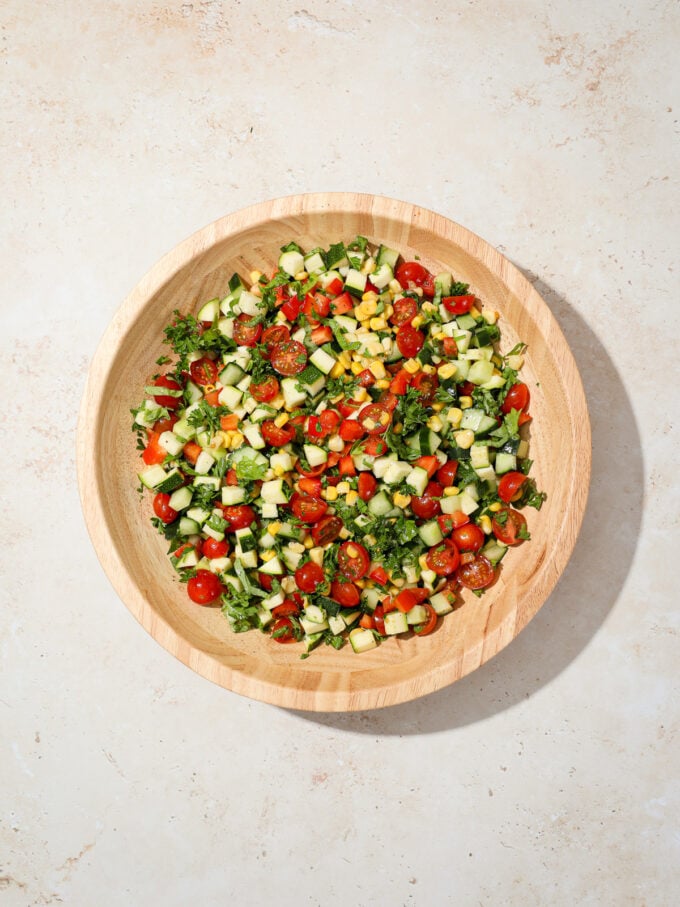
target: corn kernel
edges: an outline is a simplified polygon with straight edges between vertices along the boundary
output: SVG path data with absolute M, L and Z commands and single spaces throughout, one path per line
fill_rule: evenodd
M 335 486 L 336 490 L 337 490 L 338 494 L 346 494 L 350 491 L 351 487 L 348 481 L 342 481 Z
M 368 257 L 361 267 L 361 272 L 369 275 L 375 272 L 376 268 L 376 262 L 374 258 Z
M 353 399 L 358 402 L 365 402 L 369 397 L 368 393 L 366 389 L 362 387 L 357 387 L 353 394 Z
M 279 532 L 282 526 L 281 522 L 273 522 L 269 524 L 267 529 L 268 533 L 272 536 L 276 536 Z
M 392 580 L 393 585 L 396 587 L 397 591 L 398 592 L 400 588 L 404 586 L 406 581 L 404 578 L 397 578 Z
M 423 554 L 423 555 L 419 556 L 418 561 L 422 569 L 428 569 L 427 558 L 427 556 Z
M 360 322 L 361 328 L 363 328 L 365 332 L 369 332 L 370 330 L 370 318 L 368 317 L 366 318 Z
M 354 362 L 351 363 L 350 369 L 354 375 L 359 375 L 364 369 L 360 362 Z
M 338 355 L 338 360 L 345 368 L 349 368 L 350 364 L 351 364 L 352 358 L 349 351 L 344 350 Z
M 312 537 L 311 536 L 307 536 L 304 540 L 303 544 L 306 549 L 310 549 L 314 546 L 314 542 Z
M 307 271 L 306 270 L 302 270 L 295 274 L 295 280 L 298 281 L 302 281 L 306 280 L 309 275 Z
M 281 427 L 288 422 L 290 418 L 287 413 L 281 413 L 274 419 L 274 423 L 277 427 Z
M 371 331 L 376 331 L 385 330 L 387 327 L 387 321 L 381 316 L 376 317 L 371 317 L 369 324 Z
M 250 271 L 249 278 L 251 283 L 254 284 L 258 283 L 258 282 L 263 275 L 261 271 L 257 270 Z
M 489 510 L 492 512 L 496 513 L 502 510 L 502 506 L 499 502 L 495 502 L 489 506 Z
M 354 583 L 358 588 L 363 589 L 366 587 L 366 580 L 362 579 L 358 579 L 360 580 L 354 580 Z
M 486 535 L 491 534 L 492 529 L 492 525 L 491 520 L 489 516 L 485 514 L 480 517 L 478 521 L 479 526 Z
M 345 526 L 340 532 L 340 537 L 344 540 L 350 538 L 350 533 Z
M 476 306 L 472 306 L 469 311 L 470 316 L 477 318 L 481 316 L 481 312 Z
M 231 436 L 231 432 L 224 431 L 220 431 L 216 434 L 220 436 L 221 442 L 220 446 L 228 447 Z
M 457 446 L 463 449 L 469 449 L 474 442 L 474 432 L 469 429 L 454 432 L 454 436 Z
M 438 367 L 438 374 L 440 378 L 445 379 L 451 378 L 457 372 L 457 367 L 454 363 L 448 362 Z
M 421 368 L 421 363 L 417 360 L 413 359 L 409 359 L 404 362 L 402 367 L 410 374 L 416 374 Z
M 437 370 L 434 366 L 429 364 L 426 364 L 422 366 L 422 368 L 423 372 L 427 374 L 435 374 Z
M 262 561 L 267 562 L 272 560 L 276 556 L 276 552 L 272 549 L 268 549 L 260 553 L 260 557 Z
M 273 471 L 276 477 L 281 477 L 285 475 L 286 471 L 282 466 L 277 464 L 277 465 L 273 467 Z
M 342 376 L 345 372 L 345 368 L 340 362 L 336 362 L 336 363 L 333 367 L 330 372 L 330 378 L 338 378 Z
M 361 307 L 365 312 L 367 316 L 374 315 L 377 309 L 377 296 L 374 291 L 370 291 L 363 294 Z
M 312 561 L 320 566 L 323 566 L 324 550 L 322 547 L 316 547 L 310 550 L 309 554 Z
M 326 500 L 329 501 L 334 501 L 338 499 L 338 494 L 337 487 L 332 486 L 328 486 L 323 493 Z
M 390 381 L 386 379 L 381 379 L 376 382 L 376 388 L 381 389 L 388 389 L 390 385 Z
M 445 488 L 444 487 L 443 495 L 446 497 L 451 497 L 455 496 L 459 494 L 459 488 L 456 486 L 450 486 Z
M 425 320 L 423 316 L 419 314 L 414 317 L 411 322 L 413 328 L 418 328 L 424 324 Z
M 484 320 L 487 324 L 492 325 L 496 323 L 497 319 L 497 313 L 494 311 L 486 310 L 482 312 L 482 316 Z
M 463 396 L 459 398 L 459 405 L 462 410 L 467 409 L 473 407 L 473 399 L 469 396 Z
M 396 278 L 390 281 L 388 285 L 390 291 L 391 291 L 395 294 L 399 294 L 403 291 L 401 285 Z
M 403 429 L 403 424 L 401 423 L 397 423 L 393 426 L 392 430 L 393 434 L 394 434 L 398 435 L 402 433 Z
M 427 425 L 432 431 L 436 432 L 440 432 L 443 427 L 443 423 L 438 415 L 434 414 L 427 421 Z
M 409 505 L 411 500 L 411 496 L 401 494 L 400 492 L 396 492 L 393 497 L 393 502 L 395 506 L 404 509 Z
M 352 506 L 357 503 L 358 497 L 358 493 L 354 490 L 350 490 L 346 495 L 345 499 L 347 506 Z
M 444 406 L 444 404 L 440 402 L 436 402 L 436 403 L 431 404 L 431 408 L 432 408 L 434 412 L 438 413 L 442 411 Z
M 384 308 L 383 316 L 388 319 L 392 316 L 394 312 L 394 308 L 392 304 L 387 303 Z
M 230 443 L 230 449 L 237 449 L 242 445 L 244 441 L 244 437 L 241 432 L 235 431 Z
M 426 301 L 421 305 L 421 310 L 425 312 L 432 312 L 436 311 L 436 306 L 432 302 Z
M 384 366 L 382 362 L 378 360 L 370 362 L 369 367 L 370 371 L 376 379 L 385 379 L 387 374 Z
M 451 427 L 456 428 L 459 426 L 463 416 L 462 410 L 456 407 L 452 407 L 447 410 L 446 417 Z
M 269 402 L 269 406 L 276 409 L 281 409 L 285 403 L 285 399 L 282 393 L 279 393 L 274 399 Z
M 442 331 L 440 331 L 434 335 L 434 339 L 440 341 L 444 341 L 447 337 L 447 335 Z
M 356 305 L 352 313 L 353 316 L 357 321 L 362 322 L 368 317 L 366 310 L 363 303 Z

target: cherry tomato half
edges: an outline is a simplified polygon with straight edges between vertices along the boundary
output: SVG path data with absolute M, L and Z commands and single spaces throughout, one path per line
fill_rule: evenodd
M 289 616 L 298 614 L 300 610 L 300 606 L 293 598 L 287 598 L 279 605 L 274 607 L 271 612 L 275 618 L 287 617 Z
M 264 354 L 265 358 L 270 358 L 273 348 L 277 345 L 285 343 L 290 340 L 290 329 L 285 325 L 280 324 L 267 327 L 264 331 L 261 338 L 261 345 L 265 346 Z
M 330 544 L 336 540 L 343 528 L 343 522 L 338 516 L 324 516 L 312 529 L 312 538 L 316 546 L 325 546 Z
M 476 552 L 481 548 L 485 541 L 485 537 L 484 533 L 480 527 L 470 522 L 453 530 L 452 538 L 460 551 L 471 552 Z
M 522 473 L 516 471 L 512 471 L 503 475 L 499 482 L 497 492 L 502 501 L 508 503 L 521 495 L 521 487 L 528 477 Z
M 418 262 L 406 262 L 398 266 L 394 275 L 404 290 L 413 286 L 420 287 L 429 286 L 428 278 L 432 279 L 432 275 L 423 265 Z
M 176 396 L 166 395 L 162 394 L 154 394 L 153 398 L 158 405 L 170 410 L 177 409 L 182 403 L 182 395 Z M 160 375 L 154 382 L 153 386 L 178 391 L 182 391 L 181 384 L 165 375 Z
M 330 597 L 344 607 L 355 607 L 359 604 L 360 598 L 360 591 L 353 582 L 338 574 L 331 584 L 330 591 Z
M 506 414 L 510 413 L 514 409 L 522 412 L 528 408 L 530 401 L 530 392 L 528 386 L 522 382 L 518 382 L 511 386 L 501 406 L 501 411 Z
M 324 583 L 325 577 L 323 568 L 319 565 L 311 561 L 309 561 L 295 570 L 295 580 L 298 587 L 302 592 L 308 593 L 312 593 L 316 590 L 318 586 Z
M 411 386 L 415 388 L 421 396 L 423 404 L 427 404 L 431 403 L 439 384 L 438 378 L 436 374 L 430 374 L 420 371 L 415 375 Z
M 347 578 L 355 581 L 363 578 L 368 572 L 370 565 L 370 556 L 365 547 L 358 543 L 351 541 L 343 543 L 339 548 L 337 557 L 338 567 L 341 573 Z
M 378 483 L 374 476 L 370 472 L 364 471 L 360 473 L 358 480 L 358 494 L 361 499 L 366 502 L 370 500 L 376 494 Z
M 236 343 L 241 346 L 252 347 L 256 345 L 262 334 L 263 330 L 262 324 L 249 315 L 244 313 L 238 316 L 234 323 L 233 330 L 233 338 Z
M 458 296 L 454 296 L 444 297 L 442 301 L 445 308 L 450 312 L 454 314 L 463 314 L 469 312 L 475 301 L 474 295 L 460 295 Z
M 410 297 L 404 297 L 396 301 L 393 305 L 394 310 L 389 320 L 394 326 L 399 327 L 406 324 L 410 324 L 411 320 L 418 314 L 418 304 L 414 298 Z
M 188 580 L 187 587 L 187 591 L 190 598 L 194 603 L 201 605 L 208 605 L 217 600 L 223 591 L 223 587 L 216 575 L 207 570 L 198 570 L 195 575 Z
M 382 434 L 387 430 L 392 418 L 391 412 L 384 406 L 378 403 L 374 403 L 366 406 L 360 412 L 358 421 L 365 431 L 371 435 Z
M 285 376 L 292 376 L 301 373 L 305 368 L 307 364 L 307 351 L 303 344 L 296 341 L 290 340 L 274 346 L 271 353 L 271 361 L 272 365 L 276 371 Z
M 295 642 L 295 637 L 294 626 L 291 620 L 287 617 L 282 617 L 274 621 L 271 630 L 271 636 L 277 643 L 286 644 Z
M 437 481 L 444 487 L 450 487 L 454 485 L 458 468 L 458 461 L 446 461 L 437 471 Z
M 415 633 L 420 636 L 424 636 L 430 634 L 436 627 L 438 620 L 438 615 L 434 608 L 428 603 L 423 603 L 428 613 L 428 618 L 425 623 L 416 625 L 413 628 Z
M 449 539 L 445 539 L 444 542 L 430 549 L 426 556 L 428 567 L 439 576 L 447 576 L 453 574 L 458 568 L 460 561 L 460 556 L 457 548 L 454 542 Z
M 434 518 L 437 514 L 441 513 L 440 499 L 443 493 L 443 487 L 436 482 L 429 482 L 422 496 L 412 496 L 410 505 L 416 517 L 427 520 Z
M 527 522 L 523 514 L 518 511 L 511 508 L 505 508 L 494 515 L 492 522 L 492 530 L 497 539 L 504 544 L 509 546 L 519 544 L 525 539 L 520 537 L 520 535 L 527 536 L 526 530 Z
M 294 493 L 291 499 L 291 508 L 296 518 L 302 522 L 311 524 L 316 523 L 324 516 L 327 510 L 328 506 L 325 501 L 318 499 L 306 494 Z
M 153 502 L 153 509 L 156 516 L 164 523 L 171 523 L 177 518 L 178 514 L 169 504 L 170 498 L 170 494 L 160 492 L 155 495 Z
M 468 589 L 475 590 L 481 589 L 490 585 L 493 581 L 495 577 L 495 571 L 489 560 L 482 555 L 477 555 L 460 566 L 457 571 L 456 576 L 459 582 Z
M 210 537 L 203 541 L 203 547 L 202 551 L 203 555 L 209 559 L 214 559 L 226 557 L 229 551 L 229 543 L 225 540 L 219 541 Z
M 283 426 L 277 426 L 274 421 L 268 420 L 261 423 L 261 431 L 264 441 L 271 446 L 280 447 L 294 440 L 295 436 L 295 427 L 289 423 Z
M 217 366 L 213 360 L 207 357 L 203 357 L 191 363 L 190 368 L 190 373 L 192 381 L 200 386 L 213 385 L 217 379 L 218 375 L 218 370 Z
M 407 358 L 411 358 L 417 355 L 424 346 L 425 335 L 420 331 L 408 324 L 400 328 L 396 337 L 397 346 L 401 354 Z
M 228 529 L 231 532 L 248 527 L 256 520 L 256 514 L 252 507 L 243 504 L 239 505 L 222 506 L 223 515 L 229 524 Z
M 276 397 L 280 389 L 279 381 L 273 376 L 268 376 L 263 381 L 256 383 L 251 383 L 249 389 L 250 393 L 256 401 L 263 403 L 268 403 Z

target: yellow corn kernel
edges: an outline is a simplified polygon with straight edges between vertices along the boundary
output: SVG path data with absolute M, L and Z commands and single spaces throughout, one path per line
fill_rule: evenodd
M 459 494 L 459 488 L 456 486 L 451 486 L 444 488 L 443 495 L 449 497 L 455 496 Z
M 423 289 L 420 287 L 415 287 L 413 292 L 420 297 L 424 296 L 423 295 Z
M 463 396 L 459 398 L 459 405 L 462 410 L 467 409 L 473 407 L 473 399 L 469 396 Z
M 307 270 L 302 270 L 295 275 L 295 280 L 298 281 L 302 281 L 306 280 L 309 275 L 306 271 Z
M 438 367 L 438 372 L 439 378 L 446 379 L 450 378 L 454 376 L 457 370 L 457 366 L 454 363 L 448 362 Z
M 338 378 L 342 376 L 346 370 L 344 366 L 338 361 L 333 367 L 330 372 L 330 378 Z
M 290 417 L 287 413 L 281 413 L 274 419 L 274 423 L 277 427 L 281 427 L 289 421 Z
M 434 335 L 434 339 L 440 341 L 444 341 L 447 337 L 447 335 L 442 331 L 441 331 Z
M 492 325 L 496 323 L 497 319 L 497 313 L 494 311 L 486 310 L 481 313 L 483 318 L 486 323 Z
M 369 317 L 375 314 L 377 307 L 377 296 L 375 292 L 371 291 L 363 294 L 361 306 Z
M 345 497 L 346 504 L 349 506 L 353 506 L 357 502 L 358 498 L 358 493 L 354 490 L 350 490 Z
M 491 359 L 492 363 L 498 368 L 499 368 L 503 365 L 502 360 L 500 356 L 496 354 L 494 354 Z
M 338 403 L 338 402 L 344 398 L 344 393 L 341 393 L 332 398 L 330 398 L 330 402 L 334 404 Z
M 431 404 L 431 408 L 436 412 L 441 412 L 444 406 L 444 404 L 440 402 L 435 403 Z
M 376 331 L 385 330 L 387 327 L 387 323 L 384 317 L 380 316 L 376 317 L 372 317 L 370 320 L 369 325 L 372 331 Z
M 350 534 L 349 530 L 345 527 L 344 526 L 340 533 L 340 537 L 344 540 L 349 538 Z
M 327 501 L 334 501 L 338 499 L 338 494 L 337 487 L 332 486 L 328 486 L 324 492 L 324 496 Z
M 419 556 L 418 561 L 422 569 L 428 569 L 427 558 L 427 556 L 423 554 L 423 555 Z
M 361 267 L 361 272 L 369 275 L 375 272 L 376 268 L 376 262 L 374 258 L 368 257 Z
M 353 399 L 358 402 L 363 402 L 367 400 L 369 396 L 365 387 L 357 387 L 353 394 Z
M 443 427 L 443 423 L 438 415 L 434 414 L 427 421 L 427 425 L 432 431 L 436 432 L 440 432 Z
M 351 363 L 350 369 L 354 375 L 359 375 L 364 369 L 360 362 L 355 361 Z
M 370 362 L 369 367 L 370 371 L 376 379 L 385 379 L 387 374 L 386 370 L 382 362 L 378 360 Z
M 257 270 L 250 271 L 249 278 L 251 283 L 254 284 L 258 283 L 258 282 L 263 275 L 261 271 Z
M 368 313 L 366 311 L 364 303 L 360 303 L 355 306 L 352 315 L 357 321 L 362 322 L 368 317 Z
M 391 291 L 395 294 L 398 294 L 402 292 L 402 288 L 400 282 L 395 278 L 390 281 L 388 286 L 390 291 Z
M 492 529 L 492 525 L 491 520 L 489 516 L 485 514 L 480 517 L 478 521 L 479 526 L 486 535 L 491 534 Z
M 431 302 L 427 301 L 422 303 L 421 310 L 425 312 L 433 312 L 436 310 L 436 306 Z
M 350 483 L 346 481 L 342 481 L 335 486 L 336 490 L 337 490 L 338 494 L 347 494 L 351 489 Z
M 472 306 L 469 311 L 470 315 L 476 318 L 480 317 L 481 313 L 481 312 L 476 306 Z
M 450 425 L 454 428 L 458 428 L 462 419 L 462 410 L 456 407 L 452 407 L 447 410 L 446 417 Z
M 281 477 L 285 475 L 286 471 L 282 466 L 277 464 L 277 465 L 273 467 L 273 469 L 275 476 L 280 478 Z
M 474 442 L 474 432 L 469 429 L 461 430 L 454 433 L 454 437 L 456 441 L 457 446 L 463 449 L 469 449 Z
M 267 562 L 271 560 L 276 556 L 276 552 L 272 549 L 268 549 L 260 553 L 260 557 L 262 561 Z
M 390 385 L 390 381 L 387 379 L 381 379 L 377 381 L 376 382 L 376 388 L 381 389 L 388 389 Z
M 269 524 L 267 529 L 268 533 L 272 536 L 276 536 L 279 532 L 282 526 L 281 522 L 273 522 Z
M 502 506 L 499 502 L 495 502 L 489 506 L 489 510 L 492 512 L 496 513 L 502 510 Z
M 323 547 L 316 547 L 311 549 L 309 553 L 311 560 L 321 566 L 323 565 L 324 551 Z
M 226 431 L 220 431 L 216 434 L 220 436 L 221 442 L 220 446 L 228 447 L 229 445 L 230 437 L 231 433 Z
M 411 495 L 404 495 L 399 492 L 396 492 L 393 497 L 393 501 L 394 505 L 404 510 L 410 503 L 411 499 Z
M 394 312 L 394 308 L 392 304 L 387 303 L 384 308 L 383 316 L 388 319 L 392 316 Z
M 422 368 L 423 372 L 427 374 L 435 374 L 437 370 L 434 365 L 426 364 L 422 366 Z
M 402 367 L 410 374 L 416 374 L 421 368 L 421 363 L 417 360 L 413 359 L 409 359 L 404 362 Z
M 276 409 L 280 409 L 284 406 L 285 402 L 285 398 L 284 398 L 282 393 L 279 393 L 273 400 L 269 402 L 269 406 Z
M 358 579 L 360 580 L 354 580 L 355 585 L 360 588 L 363 589 L 366 587 L 366 583 L 367 581 L 363 579 Z
M 403 424 L 401 423 L 397 423 L 393 426 L 392 430 L 392 434 L 398 435 L 402 433 L 403 429 Z
M 304 540 L 303 544 L 306 549 L 310 549 L 314 546 L 314 542 L 312 537 L 311 536 L 307 536 Z
M 406 581 L 404 578 L 396 578 L 391 580 L 398 593 L 400 588 L 404 586 Z M 390 590 L 392 595 L 397 594 L 391 590 Z
M 345 368 L 349 368 L 350 364 L 351 364 L 352 358 L 349 351 L 344 350 L 338 355 L 338 360 Z
M 237 449 L 242 445 L 244 441 L 244 437 L 241 432 L 235 431 L 230 443 L 230 449 Z
M 425 320 L 423 316 L 419 314 L 415 316 L 412 320 L 411 324 L 412 324 L 413 328 L 419 328 L 423 323 L 424 325 Z

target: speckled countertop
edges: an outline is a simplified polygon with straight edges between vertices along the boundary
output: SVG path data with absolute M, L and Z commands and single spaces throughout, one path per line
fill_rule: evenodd
M 621 905 L 675 907 L 680 889 L 677 554 L 678 501 L 677 364 L 678 310 L 678 6 L 669 0 L 616 2 L 325 2 L 27 2 L 7 0 L 1 5 L 2 303 L 0 307 L 3 413 L 0 747 L 0 901 L 1 905 L 300 905 Z M 572 345 L 588 395 L 595 444 L 592 493 L 580 541 L 559 587 L 527 630 L 494 660 L 453 687 L 406 706 L 348 716 L 302 715 L 249 701 L 213 686 L 178 663 L 145 634 L 110 588 L 83 528 L 74 473 L 74 427 L 88 362 L 120 301 L 162 253 L 217 216 L 266 198 L 314 190 L 360 190 L 402 198 L 437 210 L 484 236 L 518 264 L 543 293 Z

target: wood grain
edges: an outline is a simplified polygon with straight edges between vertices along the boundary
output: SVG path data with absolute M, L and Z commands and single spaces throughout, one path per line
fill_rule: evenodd
M 79 415 L 77 453 L 80 494 L 87 526 L 99 559 L 116 592 L 145 629 L 168 651 L 209 680 L 243 695 L 285 707 L 321 711 L 345 711 L 376 708 L 410 700 L 450 684 L 491 658 L 519 633 L 546 600 L 571 555 L 585 510 L 590 475 L 591 441 L 585 395 L 571 352 L 547 305 L 523 275 L 495 249 L 467 229 L 435 213 L 404 202 L 364 194 L 326 193 L 292 196 L 259 204 L 226 216 L 187 239 L 165 257 L 141 280 L 115 315 L 93 359 Z M 532 389 L 531 455 L 535 461 L 532 473 L 549 498 L 541 511 L 528 513 L 532 541 L 506 556 L 499 581 L 481 600 L 468 593 L 461 608 L 446 617 L 428 638 L 391 639 L 359 657 L 347 647 L 339 651 L 326 646 L 301 662 L 297 646 L 277 646 L 257 632 L 233 635 L 218 609 L 192 606 L 166 558 L 166 542 L 149 526 L 150 494 L 140 501 L 136 491 L 139 459 L 130 425 L 130 407 L 137 404 L 162 352 L 163 328 L 174 309 L 194 313 L 198 304 L 224 292 L 231 273 L 274 269 L 280 246 L 293 238 L 308 249 L 359 234 L 401 250 L 406 257 L 417 254 L 433 270 L 451 269 L 457 278 L 468 282 L 483 302 L 501 313 L 502 349 L 509 350 L 520 338 L 529 344 L 523 376 Z

